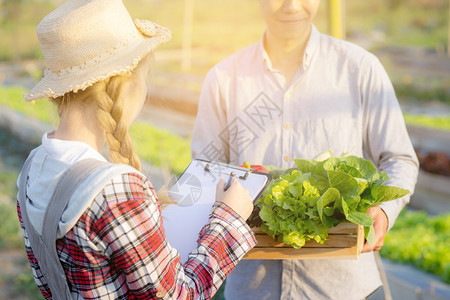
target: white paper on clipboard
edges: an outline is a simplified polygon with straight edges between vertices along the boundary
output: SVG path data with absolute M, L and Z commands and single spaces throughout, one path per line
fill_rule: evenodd
M 215 201 L 216 186 L 221 176 L 227 180 L 231 171 L 236 173 L 235 179 L 238 179 L 242 186 L 248 189 L 251 197 L 255 200 L 260 196 L 271 180 L 271 175 L 257 172 L 252 172 L 246 168 L 242 168 L 221 163 L 207 161 L 198 159 L 194 159 L 177 181 L 169 190 L 169 195 L 179 205 L 169 205 L 162 210 L 163 222 L 163 227 L 168 241 L 180 254 L 182 264 L 186 261 L 190 252 L 197 248 L 198 235 L 203 226 L 207 223 L 213 205 Z

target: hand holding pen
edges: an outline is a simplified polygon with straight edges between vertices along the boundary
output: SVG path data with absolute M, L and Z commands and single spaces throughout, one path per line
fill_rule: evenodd
M 226 204 L 238 214 L 245 220 L 247 220 L 253 210 L 253 200 L 250 195 L 247 189 L 242 186 L 236 178 L 236 173 L 231 172 L 227 181 L 221 177 L 217 185 L 216 190 L 216 201 L 220 201 Z
M 227 181 L 226 186 L 225 184 L 224 191 L 225 191 L 230 187 L 232 182 L 236 175 L 236 173 L 235 172 L 231 172 Z

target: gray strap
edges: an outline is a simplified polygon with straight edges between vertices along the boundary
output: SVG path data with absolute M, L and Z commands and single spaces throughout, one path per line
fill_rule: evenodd
M 68 286 L 64 272 L 58 258 L 58 261 L 48 255 L 48 249 L 41 235 L 36 230 L 30 220 L 28 215 L 26 203 L 26 192 L 28 176 L 34 154 L 33 152 L 26 161 L 20 175 L 19 194 L 19 202 L 22 218 L 34 256 L 38 260 L 42 276 L 44 277 L 52 293 L 53 298 L 58 299 L 72 299 L 69 287 Z M 54 281 L 53 277 L 59 278 L 58 280 Z
M 52 293 L 53 299 L 72 299 L 69 286 L 56 249 L 56 235 L 60 219 L 72 195 L 78 186 L 86 177 L 97 169 L 102 167 L 109 163 L 102 162 L 94 159 L 89 159 L 83 160 L 73 165 L 64 172 L 56 187 L 45 213 L 42 236 L 36 231 L 29 219 L 26 207 L 26 199 L 25 194 L 28 175 L 33 155 L 30 156 L 25 163 L 21 173 L 19 192 L 19 202 L 25 227 L 27 231 L 29 240 L 35 256 L 39 263 L 43 275 Z
M 100 168 L 106 165 L 110 165 L 112 164 L 93 159 L 85 159 L 74 164 L 65 171 L 59 181 L 56 187 L 46 210 L 43 223 L 43 239 L 46 245 L 54 245 L 56 240 L 58 225 L 62 215 L 71 197 L 80 184 L 91 174 Z M 53 246 L 49 249 L 54 257 L 58 257 L 55 246 Z

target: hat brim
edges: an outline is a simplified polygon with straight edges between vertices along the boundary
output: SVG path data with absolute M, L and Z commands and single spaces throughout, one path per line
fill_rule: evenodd
M 58 74 L 46 69 L 43 77 L 39 83 L 28 93 L 22 94 L 26 101 L 31 101 L 46 98 L 55 98 L 63 95 L 69 92 L 76 92 L 87 88 L 100 81 L 113 76 L 128 74 L 135 69 L 141 60 L 148 54 L 152 52 L 161 44 L 171 40 L 171 31 L 165 28 L 156 35 L 152 32 L 144 32 L 142 28 L 138 28 L 142 34 L 140 39 L 135 41 L 134 44 L 129 45 L 116 55 L 107 57 L 96 62 L 95 66 L 79 69 L 72 73 Z

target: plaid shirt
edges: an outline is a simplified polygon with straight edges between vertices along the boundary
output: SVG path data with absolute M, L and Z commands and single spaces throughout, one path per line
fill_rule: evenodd
M 237 263 L 256 243 L 253 233 L 244 220 L 225 204 L 215 202 L 208 224 L 204 226 L 199 235 L 198 246 L 189 256 L 189 260 L 182 265 L 177 251 L 169 245 L 164 235 L 161 212 L 150 181 L 138 174 L 130 173 L 118 176 L 111 180 L 97 196 L 72 229 L 61 239 L 57 240 L 57 250 L 72 292 L 78 294 L 87 299 L 204 299 L 211 298 Z M 38 263 L 30 246 L 26 230 L 23 226 L 21 212 L 18 204 L 18 215 L 24 234 L 26 249 L 36 282 L 43 296 L 47 299 L 52 299 L 51 292 L 43 277 Z

